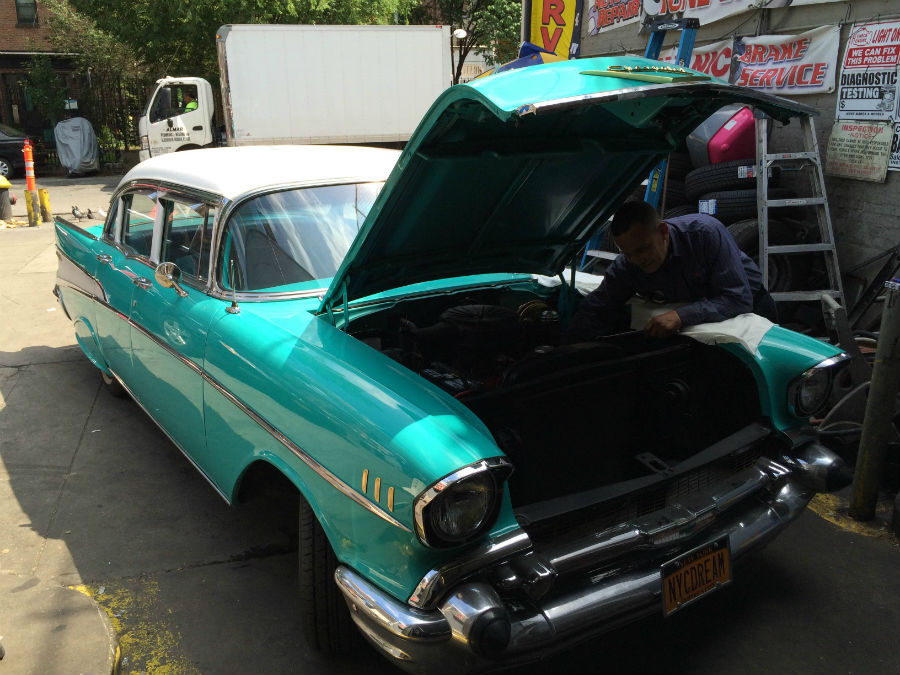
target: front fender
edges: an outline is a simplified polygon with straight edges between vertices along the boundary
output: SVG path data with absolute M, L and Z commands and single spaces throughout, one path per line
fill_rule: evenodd
M 459 551 L 446 552 L 425 548 L 414 535 L 412 500 L 428 485 L 466 465 L 502 454 L 481 421 L 454 399 L 400 365 L 306 311 L 302 300 L 277 303 L 243 304 L 241 314 L 229 315 L 216 323 L 210 335 L 206 363 L 207 375 L 241 404 L 236 406 L 222 391 L 210 391 L 206 398 L 208 441 L 221 449 L 214 467 L 203 467 L 225 493 L 234 495 L 241 474 L 253 460 L 265 457 L 299 487 L 317 515 L 339 558 L 399 598 L 406 599 L 424 574 Z M 517 527 L 507 496 L 493 532 Z

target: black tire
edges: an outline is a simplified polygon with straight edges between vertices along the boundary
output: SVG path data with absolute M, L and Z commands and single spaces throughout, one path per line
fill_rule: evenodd
M 683 205 L 689 201 L 686 196 L 684 183 L 680 181 L 669 179 L 666 184 L 666 205 Z
M 757 195 L 755 189 L 749 190 L 739 190 L 707 193 L 701 196 L 700 201 L 715 199 L 717 203 L 714 217 L 727 226 L 741 220 L 757 217 Z M 773 188 L 769 193 L 769 199 L 787 199 L 794 196 L 792 191 L 780 188 Z M 779 215 L 790 216 L 793 210 L 791 208 L 779 209 Z
M 766 288 L 772 292 L 792 290 L 795 285 L 796 279 L 805 273 L 806 260 L 795 255 L 771 255 L 769 262 L 768 277 L 766 281 Z M 756 218 L 740 221 L 732 224 L 727 228 L 735 242 L 741 250 L 758 263 L 759 257 L 759 245 L 758 222 Z M 791 243 L 796 235 L 790 224 L 776 220 L 769 220 L 769 241 L 773 244 Z
M 664 219 L 672 218 L 697 213 L 697 205 L 696 204 L 683 204 L 667 208 L 664 215 Z
M 684 181 L 686 176 L 693 168 L 689 154 L 678 152 L 673 152 L 668 155 L 667 173 L 670 180 Z
M 337 560 L 325 534 L 309 504 L 301 496 L 299 510 L 299 588 L 303 633 L 310 647 L 328 654 L 346 653 L 352 650 L 359 640 L 359 634 L 353 623 L 343 595 L 336 585 L 334 576 Z
M 697 168 L 687 174 L 684 180 L 687 199 L 698 199 L 701 195 L 712 192 L 748 189 L 755 189 L 756 177 L 741 177 L 739 171 L 741 167 L 751 166 L 755 165 L 755 159 L 749 159 L 728 161 Z M 780 179 L 780 167 L 776 166 L 772 170 L 773 175 L 769 180 L 769 187 L 777 187 Z
M 0 155 L 0 176 L 7 178 L 12 178 L 14 173 L 12 162 L 5 157 Z
M 127 397 L 127 392 L 117 379 L 101 370 L 99 370 L 101 382 L 105 390 L 111 395 L 116 398 L 123 398 Z

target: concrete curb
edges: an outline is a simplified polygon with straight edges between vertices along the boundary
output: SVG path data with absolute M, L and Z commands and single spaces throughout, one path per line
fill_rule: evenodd
M 116 645 L 114 635 L 105 613 L 90 597 L 74 589 L 33 577 L 9 575 L 0 577 L 0 615 L 2 619 L 2 639 L 5 655 L 2 662 L 3 670 L 10 673 L 44 673 L 59 672 L 82 673 L 112 673 L 115 665 Z

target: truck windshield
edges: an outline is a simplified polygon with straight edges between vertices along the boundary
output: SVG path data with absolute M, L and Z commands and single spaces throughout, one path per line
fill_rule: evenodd
M 262 291 L 303 282 L 330 278 L 334 275 L 363 223 L 383 182 L 326 186 L 291 190 L 262 195 L 241 204 L 228 221 L 222 234 L 217 265 L 220 286 L 225 289 L 239 291 Z

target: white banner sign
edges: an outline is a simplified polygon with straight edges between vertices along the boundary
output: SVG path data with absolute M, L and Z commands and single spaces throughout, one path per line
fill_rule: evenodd
M 842 63 L 837 104 L 837 117 L 844 119 L 876 119 L 885 120 L 896 119 L 898 91 L 898 76 L 897 67 L 900 62 L 900 21 L 853 24 Z
M 730 80 L 733 50 L 733 40 L 729 39 L 707 45 L 694 47 L 689 67 L 724 80 Z M 674 62 L 677 55 L 677 45 L 661 54 L 659 61 Z
M 838 1 L 836 0 L 690 0 L 643 0 L 644 13 L 653 16 L 671 14 L 682 14 L 687 18 L 698 18 L 703 26 L 730 16 L 755 9 L 794 6 Z
M 641 17 L 641 0 L 592 0 L 587 16 L 588 35 L 594 35 L 630 24 L 639 22 Z
M 823 26 L 798 35 L 774 35 L 738 38 L 734 46 L 736 64 L 732 79 L 733 83 L 774 94 L 793 96 L 834 92 L 840 30 L 839 26 Z

